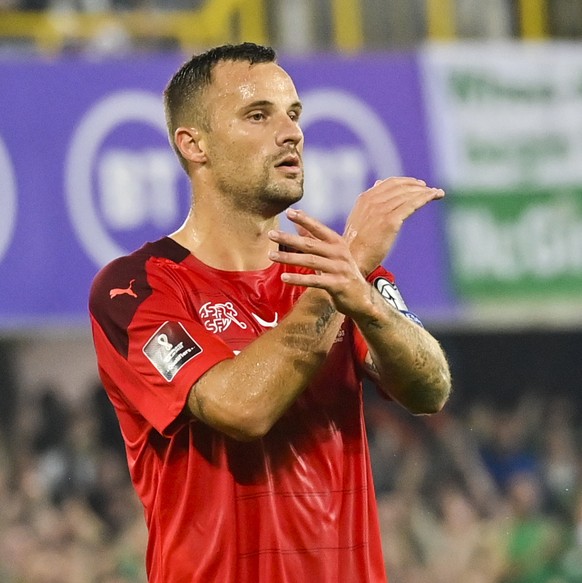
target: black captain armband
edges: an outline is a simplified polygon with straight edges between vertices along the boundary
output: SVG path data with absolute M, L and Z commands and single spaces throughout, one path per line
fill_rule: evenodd
M 409 311 L 407 306 L 403 299 L 398 287 L 391 281 L 385 277 L 378 277 L 373 280 L 373 285 L 378 291 L 387 303 L 396 309 L 409 319 L 418 325 L 424 328 L 424 327 L 421 321 L 413 312 Z

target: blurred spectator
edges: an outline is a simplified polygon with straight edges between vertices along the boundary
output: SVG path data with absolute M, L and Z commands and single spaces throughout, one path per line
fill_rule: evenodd
M 468 495 L 455 483 L 445 483 L 438 488 L 436 512 L 420 515 L 416 525 L 417 535 L 422 545 L 426 571 L 430 575 L 432 583 L 462 582 L 467 583 L 494 583 L 498 580 L 504 564 L 504 558 L 501 545 L 497 536 L 496 521 L 482 518 Z
M 71 423 L 71 414 L 54 387 L 48 386 L 39 391 L 40 396 L 37 411 L 38 418 L 36 431 L 32 436 L 31 448 L 33 456 L 37 458 L 38 477 L 53 502 L 57 502 L 68 488 L 69 472 L 69 453 L 67 444 L 68 434 Z
M 509 517 L 506 523 L 506 564 L 503 581 L 509 583 L 544 583 L 560 579 L 560 559 L 566 548 L 565 528 L 558 520 L 543 510 L 543 496 L 541 480 L 537 474 L 526 470 L 518 470 L 510 477 L 507 483 Z
M 5 468 L 4 478 L 6 487 L 14 487 L 17 482 L 17 455 L 18 441 L 16 433 L 16 420 L 18 412 L 19 389 L 14 364 L 15 347 L 9 343 L 0 341 L 0 450 L 0 467 Z
M 565 523 L 570 526 L 570 532 L 568 549 L 564 552 L 561 561 L 561 571 L 564 583 L 582 583 L 582 492 L 578 492 L 576 503 L 573 509 L 571 522 Z
M 424 563 L 421 545 L 418 539 L 413 525 L 415 514 L 424 510 L 420 507 L 421 499 L 417 494 L 412 494 L 405 490 L 397 490 L 381 493 L 378 497 L 378 509 L 382 535 L 382 541 L 385 557 L 386 569 L 390 574 L 391 583 L 414 581 L 422 582 Z
M 546 409 L 545 420 L 541 436 L 541 453 L 542 461 L 541 468 L 547 499 L 548 508 L 553 512 L 565 517 L 572 517 L 576 512 L 577 498 L 578 494 L 577 488 L 580 483 L 581 461 L 578 454 L 578 445 L 576 441 L 576 420 L 574 416 L 576 411 L 575 403 L 570 399 L 558 398 L 552 400 Z
M 540 471 L 540 461 L 536 448 L 537 444 L 534 439 L 540 426 L 542 410 L 539 402 L 526 395 L 515 408 L 496 410 L 492 415 L 492 421 L 489 435 L 481 435 L 481 453 L 486 467 L 496 484 L 502 491 L 506 491 L 510 480 L 515 473 L 528 471 L 533 472 Z

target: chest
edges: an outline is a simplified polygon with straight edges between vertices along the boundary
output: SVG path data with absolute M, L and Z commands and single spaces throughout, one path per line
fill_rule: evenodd
M 231 278 L 220 278 L 211 273 L 196 277 L 185 283 L 184 296 L 187 309 L 193 319 L 198 321 L 207 331 L 219 338 L 234 351 L 238 352 L 263 333 L 276 327 L 289 311 L 302 293 L 302 289 L 288 286 L 281 282 L 278 272 L 255 276 Z
M 304 292 L 304 288 L 284 284 L 280 279 L 280 273 L 275 272 L 255 277 L 232 279 L 224 279 L 207 275 L 191 280 L 185 292 L 185 298 L 191 317 L 199 322 L 209 332 L 217 337 L 237 354 L 257 338 L 278 326 Z M 352 348 L 352 328 L 345 324 L 339 331 L 326 359 L 305 395 L 309 400 L 313 398 L 326 402 L 337 399 L 338 393 L 345 389 L 352 394 L 358 383 Z

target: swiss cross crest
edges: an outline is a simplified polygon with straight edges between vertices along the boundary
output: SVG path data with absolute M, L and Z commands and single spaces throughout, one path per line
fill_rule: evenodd
M 214 333 L 224 332 L 232 323 L 243 329 L 247 329 L 247 324 L 238 319 L 238 313 L 231 302 L 221 303 L 216 303 L 208 302 L 201 306 L 199 313 L 206 329 Z

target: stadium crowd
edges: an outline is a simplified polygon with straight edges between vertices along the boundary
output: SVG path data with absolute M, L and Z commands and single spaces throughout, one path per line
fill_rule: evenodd
M 513 404 L 499 404 L 477 399 L 460 407 L 460 400 L 435 417 L 412 417 L 393 403 L 387 403 L 372 387 L 366 387 L 366 409 L 387 569 L 392 583 L 582 583 L 582 460 L 577 405 L 563 397 L 527 393 Z M 142 511 L 129 481 L 120 434 L 114 414 L 100 385 L 96 383 L 85 402 L 73 408 L 56 387 L 42 387 L 38 392 L 38 402 L 18 406 L 10 434 L 2 432 L 0 475 L 0 580 L 4 583 L 145 583 L 144 554 L 146 539 Z

